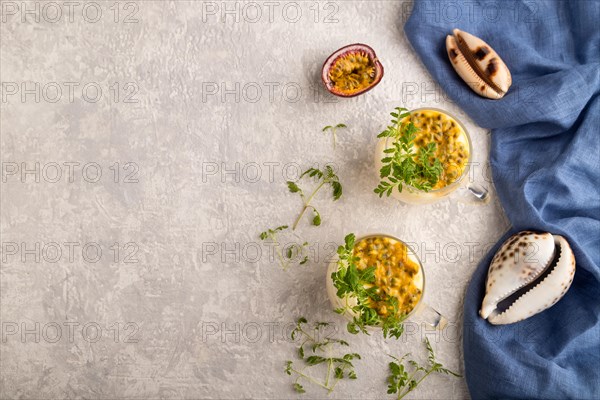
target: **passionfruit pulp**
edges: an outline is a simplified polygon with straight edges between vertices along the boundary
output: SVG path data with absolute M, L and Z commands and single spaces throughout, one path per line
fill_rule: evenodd
M 384 74 L 384 70 L 373 49 L 369 46 L 357 43 L 343 47 L 336 51 L 328 57 L 323 66 L 322 73 L 322 79 L 324 84 L 328 91 L 337 96 L 344 97 L 353 97 L 363 93 L 375 87 L 381 80 Z

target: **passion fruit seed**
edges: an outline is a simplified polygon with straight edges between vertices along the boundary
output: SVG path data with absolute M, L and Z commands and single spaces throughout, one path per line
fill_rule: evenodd
M 375 79 L 375 65 L 366 52 L 360 52 L 353 52 L 342 55 L 334 62 L 329 72 L 329 78 L 335 87 L 344 92 L 353 92 L 363 90 L 372 84 Z

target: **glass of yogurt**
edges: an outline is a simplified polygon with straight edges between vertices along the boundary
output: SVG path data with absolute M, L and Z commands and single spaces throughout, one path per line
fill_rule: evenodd
M 472 144 L 469 134 L 463 124 L 457 119 L 445 111 L 434 108 L 419 108 L 410 112 L 410 116 L 406 117 L 403 122 L 412 122 L 418 130 L 413 144 L 413 148 L 415 152 L 421 147 L 435 142 L 436 148 L 435 155 L 440 161 L 442 165 L 442 173 L 436 185 L 429 191 L 424 191 L 403 183 L 401 192 L 396 189 L 392 191 L 391 196 L 406 203 L 413 204 L 426 204 L 435 202 L 442 199 L 462 187 L 466 188 L 481 200 L 487 200 L 488 196 L 487 190 L 477 185 L 469 185 L 467 177 L 472 157 Z M 378 140 L 375 156 L 375 163 L 377 174 L 383 166 L 382 159 L 387 156 L 384 150 L 391 148 L 396 138 L 390 137 L 385 137 Z
M 401 240 L 393 236 L 385 234 L 370 234 L 359 238 L 355 241 L 353 255 L 358 257 L 357 266 L 359 271 L 369 267 L 375 267 L 375 282 L 370 286 L 375 288 L 377 295 L 384 299 L 391 297 L 397 298 L 398 312 L 404 316 L 404 321 L 415 316 L 435 328 L 443 328 L 448 321 L 440 313 L 423 302 L 426 281 L 422 263 L 412 249 Z M 334 310 L 344 308 L 348 310 L 342 314 L 351 322 L 358 313 L 348 308 L 357 305 L 356 297 L 348 296 L 339 297 L 332 276 L 340 267 L 340 261 L 336 258 L 329 264 L 326 284 L 328 296 Z M 381 317 L 385 317 L 389 311 L 389 302 L 383 302 L 372 301 L 370 305 Z M 369 329 L 381 329 L 381 326 L 370 326 Z

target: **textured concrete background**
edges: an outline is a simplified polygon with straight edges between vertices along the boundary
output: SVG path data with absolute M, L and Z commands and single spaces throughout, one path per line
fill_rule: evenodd
M 1 48 L 1 218 L 2 264 L 0 275 L 2 332 L 0 398 L 297 398 L 283 369 L 284 361 L 295 358 L 295 344 L 289 340 L 290 323 L 302 314 L 311 320 L 329 320 L 364 358 L 357 365 L 358 381 L 342 381 L 330 398 L 386 398 L 387 354 L 425 356 L 421 339 L 428 332 L 414 325 L 401 341 L 383 340 L 380 334 L 353 336 L 346 333 L 342 319 L 331 311 L 324 286 L 327 260 L 346 233 L 387 232 L 414 244 L 426 267 L 427 280 L 426 300 L 451 320 L 445 332 L 429 334 L 442 363 L 463 372 L 460 340 L 463 293 L 481 255 L 509 226 L 495 197 L 486 205 L 473 205 L 461 191 L 435 205 L 416 207 L 377 197 L 372 191 L 377 182 L 373 165 L 376 134 L 387 124 L 388 114 L 396 105 L 440 107 L 456 114 L 466 125 L 474 141 L 474 180 L 492 187 L 487 176 L 488 133 L 475 125 L 436 87 L 406 40 L 401 27 L 412 5 L 400 2 L 277 2 L 255 3 L 172 1 L 48 3 L 2 1 Z M 315 201 L 324 219 L 321 228 L 302 221 L 296 238 L 312 242 L 310 263 L 282 272 L 256 236 L 266 228 L 291 223 L 301 208 L 299 198 L 287 192 L 286 183 L 309 165 L 334 163 L 344 186 L 344 197 L 334 204 L 324 190 Z M 376 50 L 385 67 L 385 78 L 374 90 L 358 98 L 342 100 L 330 97 L 319 86 L 320 65 L 333 50 L 353 42 L 366 42 Z M 467 398 L 465 380 L 432 375 L 410 398 L 429 399 Z M 347 124 L 335 151 L 321 127 L 340 122 Z M 324 392 L 307 384 L 306 398 L 327 397 Z

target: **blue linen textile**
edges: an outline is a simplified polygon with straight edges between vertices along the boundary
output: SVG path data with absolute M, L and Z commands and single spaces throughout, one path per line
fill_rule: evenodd
M 473 399 L 488 398 L 600 399 L 600 57 L 600 2 L 592 0 L 556 1 L 441 1 L 417 0 L 405 28 L 406 35 L 431 74 L 452 99 L 479 125 L 493 130 L 490 160 L 494 182 L 501 202 L 512 225 L 511 233 L 526 229 L 531 229 L 565 235 L 575 252 L 577 267 L 573 285 L 562 300 L 548 310 L 517 324 L 494 327 L 479 317 L 478 312 L 484 293 L 484 284 L 491 257 L 505 238 L 484 258 L 474 274 L 466 294 L 464 309 L 464 336 L 463 341 L 467 384 Z M 494 48 L 508 65 L 513 77 L 513 86 L 502 100 L 487 100 L 473 93 L 453 70 L 445 51 L 445 38 L 454 28 L 458 28 L 481 38 Z

